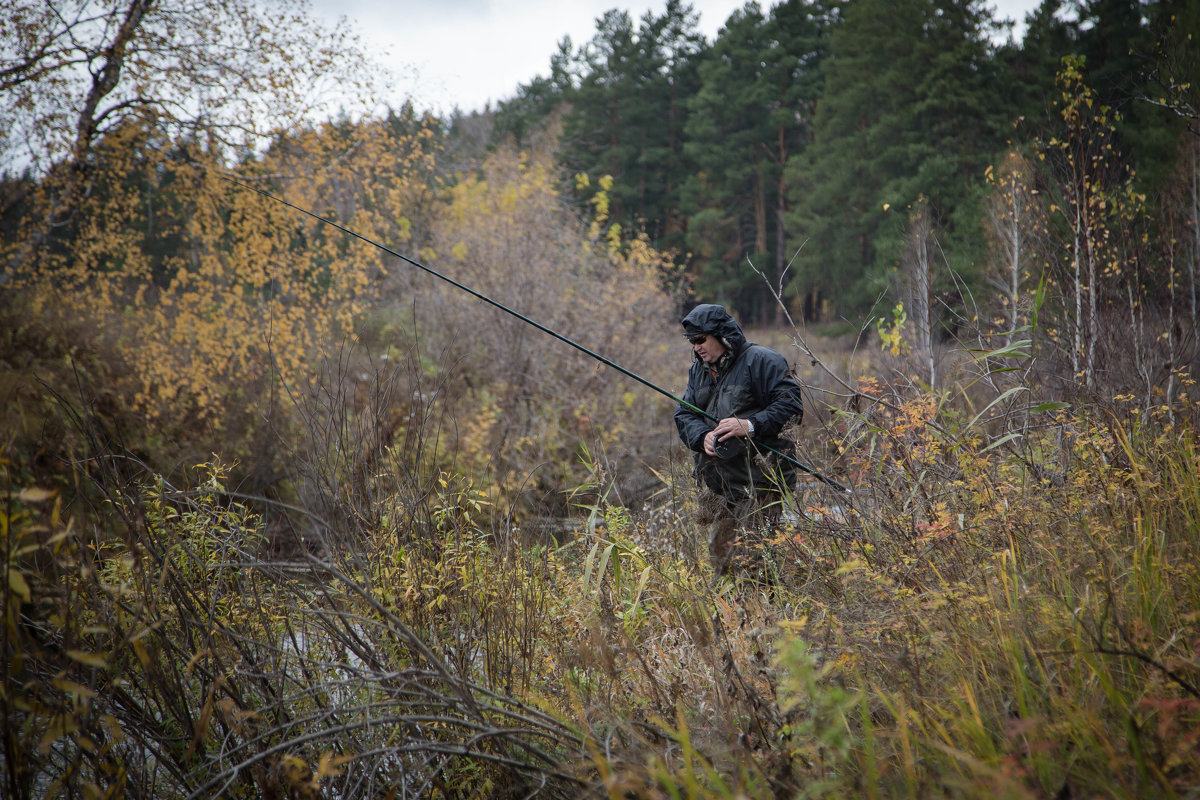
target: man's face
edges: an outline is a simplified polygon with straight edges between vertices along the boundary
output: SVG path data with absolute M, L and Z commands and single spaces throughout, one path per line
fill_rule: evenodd
M 711 335 L 703 334 L 688 338 L 693 348 L 694 353 L 706 364 L 714 364 L 721 356 L 725 352 L 725 348 L 718 338 Z

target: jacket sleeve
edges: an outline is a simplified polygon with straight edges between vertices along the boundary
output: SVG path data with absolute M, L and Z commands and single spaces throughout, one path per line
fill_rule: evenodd
M 682 404 L 678 404 L 674 413 L 674 419 L 680 437 L 684 444 L 694 451 L 703 452 L 703 437 L 715 426 L 712 422 L 702 415 Z M 689 372 L 688 384 L 682 399 L 686 403 L 695 405 L 696 384 L 699 379 L 699 374 L 694 365 Z
M 788 422 L 794 418 L 799 423 L 803 415 L 802 395 L 799 383 L 791 376 L 786 360 L 781 354 L 769 349 L 756 347 L 756 353 L 749 363 L 751 390 L 756 395 L 762 410 L 749 416 L 755 427 L 755 438 L 776 438 Z

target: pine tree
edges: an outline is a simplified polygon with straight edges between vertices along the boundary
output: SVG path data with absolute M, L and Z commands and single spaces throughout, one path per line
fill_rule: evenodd
M 1141 99 L 1145 102 L 1160 107 L 1184 122 L 1189 133 L 1200 137 L 1200 35 L 1200 0 L 1175 0 L 1175 2 L 1158 4 L 1151 16 L 1150 37 L 1155 43 L 1153 65 L 1148 74 L 1148 81 Z
M 610 174 L 615 181 L 609 196 L 611 220 L 626 231 L 646 230 L 660 247 L 681 244 L 682 223 L 677 212 L 679 187 L 688 170 L 683 159 L 682 133 L 687 120 L 684 99 L 695 90 L 695 57 L 705 44 L 696 27 L 698 19 L 688 4 L 669 0 L 662 16 L 646 13 L 636 31 L 627 12 L 611 10 L 598 20 L 596 36 L 575 55 L 580 75 L 577 87 L 567 95 L 571 108 L 564 122 L 563 157 L 568 170 L 595 178 Z
M 898 264 L 908 214 L 900 213 L 923 197 L 928 201 L 937 238 L 982 239 L 966 226 L 976 215 L 965 212 L 989 159 L 1000 143 L 1004 117 L 989 102 L 995 76 L 986 35 L 992 20 L 977 0 L 852 0 L 845 6 L 842 22 L 833 29 L 825 70 L 825 89 L 816 113 L 814 143 L 802 157 L 793 159 L 786 178 L 797 209 L 789 218 L 789 233 L 794 244 L 806 243 L 797 261 L 799 274 L 788 288 L 794 297 L 817 291 L 841 298 L 845 310 L 865 309 L 887 285 L 889 271 Z M 954 269 L 964 271 L 967 263 L 955 263 Z M 944 246 L 939 253 L 957 252 Z
M 491 146 L 502 146 L 509 137 L 519 146 L 527 141 L 527 137 L 566 103 L 580 87 L 582 74 L 586 66 L 582 49 L 577 51 L 570 36 L 565 36 L 558 42 L 556 52 L 551 56 L 549 75 L 537 75 L 527 83 L 519 84 L 512 97 L 499 100 L 495 110 L 491 141 Z
M 997 85 L 1000 100 L 1011 110 L 1013 121 L 1024 120 L 1035 126 L 1043 125 L 1052 117 L 1055 76 L 1064 56 L 1077 51 L 1078 28 L 1074 23 L 1063 19 L 1063 0 L 1042 0 L 1038 7 L 1025 16 L 1025 31 L 1020 43 L 1010 42 L 999 48 L 996 57 L 1002 75 Z
M 1127 153 L 1144 185 L 1160 186 L 1170 172 L 1176 155 L 1177 138 L 1181 127 L 1163 110 L 1136 100 L 1144 94 L 1154 66 L 1155 38 L 1152 34 L 1150 20 L 1185 4 L 1170 0 L 1149 3 L 1143 0 L 1084 0 L 1079 7 L 1079 53 L 1084 59 L 1084 78 L 1096 91 L 1100 102 L 1120 111 L 1122 117 L 1116 131 L 1118 146 Z
M 819 66 L 823 52 L 826 12 L 823 5 L 796 1 L 779 4 L 766 17 L 753 2 L 731 15 L 713 46 L 699 65 L 701 88 L 690 103 L 687 151 L 696 163 L 697 171 L 688 184 L 683 201 L 690 215 L 688 245 L 695 255 L 696 291 L 718 298 L 740 309 L 747 318 L 765 318 L 774 306 L 773 295 L 755 269 L 777 282 L 787 267 L 786 236 L 783 222 L 788 200 L 782 173 L 787 160 L 806 145 L 811 135 L 812 112 L 821 84 Z

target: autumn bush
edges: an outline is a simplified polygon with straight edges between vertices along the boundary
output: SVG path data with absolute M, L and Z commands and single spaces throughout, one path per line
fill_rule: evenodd
M 1000 390 L 983 409 L 967 402 L 971 375 L 935 394 L 911 384 L 861 383 L 866 408 L 833 416 L 849 494 L 805 481 L 782 527 L 748 540 L 753 558 L 737 578 L 712 585 L 684 453 L 659 461 L 663 490 L 642 508 L 616 502 L 611 476 L 596 459 L 556 541 L 528 537 L 469 471 L 436 470 L 440 456 L 364 465 L 373 493 L 342 497 L 343 520 L 311 518 L 306 547 L 283 559 L 270 550 L 264 517 L 239 501 L 222 464 L 213 462 L 174 485 L 138 465 L 84 425 L 78 436 L 98 499 L 84 526 L 59 494 L 28 485 L 6 464 L 5 687 L 8 745 L 9 794 L 26 797 L 52 787 L 164 796 L 363 796 L 391 791 L 437 796 L 541 793 L 553 796 L 931 796 L 995 797 L 1187 795 L 1200 779 L 1196 616 L 1200 602 L 1196 409 L 1186 390 L 1172 409 L 1120 397 L 1112 406 L 1067 406 Z M 405 386 L 419 386 L 427 366 L 411 360 Z M 995 355 L 971 363 L 995 369 Z
M 75 212 L 81 222 L 23 264 L 8 291 L 29 313 L 8 312 L 20 336 L 64 343 L 59 354 L 38 353 L 35 369 L 21 364 L 22 382 L 41 371 L 60 394 L 77 395 L 76 378 L 55 364 L 72 361 L 90 396 L 107 408 L 127 447 L 161 468 L 199 462 L 218 449 L 229 459 L 233 476 L 245 491 L 328 512 L 331 492 L 307 466 L 332 457 L 352 439 L 375 458 L 395 442 L 418 441 L 426 427 L 417 413 L 433 404 L 438 418 L 460 421 L 431 440 L 428 465 L 483 475 L 495 502 L 536 517 L 563 510 L 562 489 L 580 481 L 579 441 L 601 452 L 619 439 L 624 491 L 642 495 L 654 478 L 643 462 L 665 439 L 653 422 L 670 404 L 636 383 L 617 388 L 604 368 L 564 343 L 553 359 L 544 357 L 545 335 L 461 292 L 410 263 L 254 191 L 270 192 L 467 285 L 660 383 L 670 382 L 687 349 L 663 328 L 673 303 L 660 288 L 673 263 L 639 239 L 620 249 L 578 219 L 558 194 L 550 160 L 497 149 L 475 173 L 439 176 L 434 121 L 406 110 L 350 127 L 328 124 L 280 139 L 262 155 L 227 169 L 216 151 L 190 142 L 168 143 L 153 129 L 131 124 L 105 139 L 99 186 Z M 336 430 L 316 419 L 335 407 L 345 415 Z M 333 486 L 361 483 L 347 463 Z
M 231 166 L 229 150 L 211 142 L 172 139 L 151 123 L 131 121 L 104 136 L 89 170 L 90 186 L 45 245 L 37 245 L 37 219 L 52 215 L 60 192 L 57 173 L 48 176 L 23 206 L 22 235 L 3 243 L 11 272 L 6 294 L 21 298 L 22 315 L 12 305 L 7 311 L 16 327 L 64 344 L 85 374 L 97 369 L 93 389 L 111 397 L 130 420 L 126 436 L 153 432 L 136 449 L 161 464 L 174 457 L 192 463 L 213 451 L 212 439 L 219 436 L 230 458 L 244 463 L 248 454 L 263 456 L 253 467 L 267 477 L 280 466 L 269 461 L 261 419 L 286 427 L 284 392 L 307 393 L 318 375 L 314 355 L 333 342 L 352 338 L 356 321 L 377 302 L 377 285 L 385 267 L 380 252 L 260 195 L 250 187 L 269 190 L 401 247 L 432 213 L 431 174 L 435 152 L 428 119 L 395 116 L 356 128 L 353 141 L 330 123 L 280 139 L 259 158 L 247 157 Z M 364 181 L 380 194 L 363 196 Z M 69 391 L 71 381 L 54 387 Z
M 1041 409 L 1037 423 L 1014 431 L 1011 409 L 1001 431 L 985 431 L 948 396 L 879 392 L 876 412 L 848 426 L 854 495 L 842 498 L 811 487 L 802 519 L 763 544 L 763 563 L 790 566 L 761 571 L 702 598 L 715 627 L 729 637 L 709 655 L 723 667 L 706 686 L 729 692 L 724 706 L 702 691 L 659 717 L 659 747 L 640 739 L 650 754 L 611 786 L 644 785 L 686 796 L 796 793 L 818 796 L 1004 796 L 1185 794 L 1196 786 L 1197 695 L 1196 572 L 1194 405 L 1145 413 L 1131 397 L 1121 409 Z M 659 660 L 664 641 L 650 636 L 645 650 L 626 667 L 625 680 L 636 680 L 638 663 L 681 665 L 676 656 Z M 661 590 L 653 579 L 638 593 L 645 604 Z M 656 697 L 649 680 L 639 694 Z
M 493 150 L 475 172 L 458 176 L 447 191 L 447 209 L 434 229 L 432 265 L 476 291 L 583 347 L 660 385 L 672 386 L 686 370 L 688 350 L 671 325 L 675 301 L 660 288 L 676 268 L 671 259 L 638 237 L 620 248 L 605 237 L 604 188 L 599 188 L 592 211 L 583 221 L 561 195 L 550 149 L 536 147 L 522 153 L 506 145 Z M 423 320 L 422 351 L 451 380 L 453 417 L 465 421 L 457 435 L 460 470 L 489 468 L 488 490 L 496 503 L 511 503 L 519 494 L 535 500 L 542 513 L 563 511 L 561 488 L 580 482 L 580 441 L 597 452 L 612 452 L 623 490 L 641 496 L 653 478 L 643 465 L 664 442 L 658 420 L 673 407 L 669 401 L 533 326 L 444 284 L 422 275 L 402 278 L 411 292 L 399 293 L 414 319 Z

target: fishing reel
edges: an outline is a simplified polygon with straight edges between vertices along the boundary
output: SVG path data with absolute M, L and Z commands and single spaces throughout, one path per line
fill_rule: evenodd
M 713 448 L 717 456 L 721 460 L 729 460 L 743 456 L 746 450 L 746 442 L 744 438 L 735 436 L 722 440 L 718 440 L 714 442 Z

